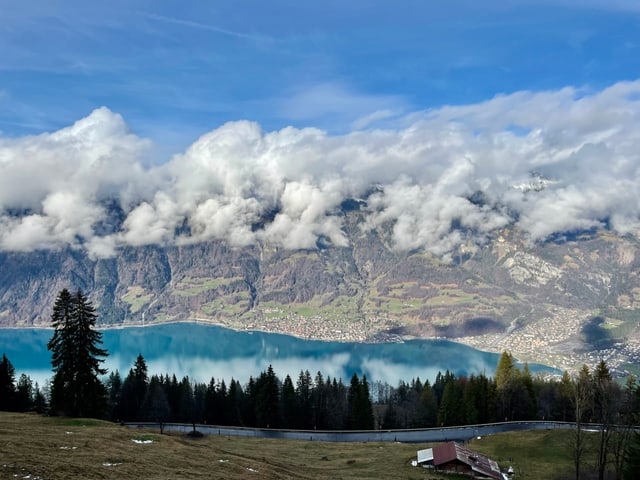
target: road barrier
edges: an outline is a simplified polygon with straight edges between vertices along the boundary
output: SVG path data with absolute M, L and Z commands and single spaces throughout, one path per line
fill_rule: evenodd
M 455 441 L 465 441 L 470 439 L 504 432 L 530 430 L 575 429 L 575 423 L 568 422 L 522 421 L 438 428 L 391 430 L 362 430 L 354 431 L 296 430 L 253 428 L 218 426 L 202 424 L 162 423 L 163 431 L 188 433 L 194 430 L 204 435 L 232 436 L 313 441 L 338 442 L 392 442 L 413 443 Z M 148 422 L 128 422 L 123 424 L 128 427 L 160 430 L 160 423 Z M 583 429 L 598 430 L 600 425 L 583 425 Z

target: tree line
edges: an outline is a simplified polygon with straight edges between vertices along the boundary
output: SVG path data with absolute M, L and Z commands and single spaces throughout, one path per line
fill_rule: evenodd
M 566 372 L 559 378 L 544 378 L 532 375 L 526 363 L 520 368 L 510 352 L 503 352 L 493 376 L 482 375 L 458 376 L 448 371 L 438 373 L 432 385 L 428 380 L 422 383 L 419 378 L 408 382 L 401 381 L 396 388 L 375 381 L 372 388 L 384 406 L 381 421 L 381 428 L 416 428 L 465 425 L 506 421 L 538 420 L 600 423 L 611 417 L 614 423 L 623 423 L 640 411 L 640 391 L 634 377 L 630 377 L 626 385 L 621 385 L 613 379 L 606 362 L 601 361 L 592 373 L 585 365 L 582 371 L 582 376 L 572 377 Z M 576 406 L 576 397 L 580 396 L 582 389 L 590 392 L 590 397 Z
M 148 375 L 147 365 L 143 356 L 139 355 L 124 380 L 117 371 L 110 374 L 106 382 L 110 405 L 109 418 L 118 421 L 140 421 L 202 423 L 218 425 L 269 428 L 314 429 L 373 429 L 375 425 L 368 379 L 354 374 L 347 386 L 340 379 L 324 377 L 319 371 L 313 379 L 309 371 L 301 371 L 295 382 L 289 374 L 283 380 L 278 377 L 271 365 L 257 376 L 252 376 L 244 386 L 238 380 L 232 379 L 227 384 L 223 378 L 217 381 L 213 378 L 207 383 L 194 382 L 185 376 L 179 381 L 175 375 Z

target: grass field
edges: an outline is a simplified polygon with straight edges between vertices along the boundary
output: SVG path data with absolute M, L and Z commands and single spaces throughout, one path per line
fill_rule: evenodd
M 413 479 L 432 480 L 463 478 L 449 475 L 443 476 L 428 470 L 410 466 L 416 450 L 428 446 L 396 443 L 330 443 L 213 436 L 196 438 L 175 434 L 161 435 L 156 431 L 139 430 L 95 420 L 82 420 L 7 413 L 0 413 L 0 478 L 57 479 L 172 479 L 185 478 L 229 479 L 242 478 L 265 479 Z M 519 479 L 550 479 L 571 478 L 571 461 L 568 448 L 568 431 L 540 431 L 502 434 L 473 441 L 471 447 L 498 460 L 503 468 L 513 464 Z

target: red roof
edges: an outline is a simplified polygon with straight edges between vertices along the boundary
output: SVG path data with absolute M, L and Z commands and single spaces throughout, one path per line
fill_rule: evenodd
M 471 470 L 483 476 L 500 480 L 504 478 L 501 473 L 499 467 L 496 462 L 477 452 L 475 452 L 456 442 L 450 442 L 433 447 L 433 463 L 436 468 L 441 465 L 456 461 L 460 462 L 469 466 Z

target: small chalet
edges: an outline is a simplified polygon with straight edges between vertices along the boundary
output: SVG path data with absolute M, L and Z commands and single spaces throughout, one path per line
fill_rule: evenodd
M 417 452 L 417 464 L 426 467 L 434 468 L 437 471 L 462 474 L 478 479 L 487 479 L 506 480 L 510 478 L 501 472 L 497 463 L 485 456 L 469 449 L 457 442 L 449 442 L 427 449 L 421 450 Z

